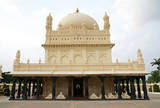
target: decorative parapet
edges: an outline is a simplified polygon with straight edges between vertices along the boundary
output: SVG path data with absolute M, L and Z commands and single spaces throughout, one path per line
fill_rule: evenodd
M 107 42 L 107 44 L 111 43 L 110 40 L 110 36 L 109 32 L 102 30 L 101 31 L 97 30 L 85 30 L 79 29 L 81 30 L 77 29 L 79 30 L 75 29 L 77 30 L 52 30 L 52 33 L 47 35 L 46 36 L 46 40 L 45 44 L 52 43 L 56 44 L 63 43 L 63 44 L 70 43 L 77 43 L 81 44 L 92 43 L 92 44 L 97 43 L 101 43 L 106 44 Z
M 90 72 L 91 71 L 97 71 L 97 72 L 99 71 L 104 72 L 102 71 L 106 72 L 109 71 L 107 72 L 112 72 L 116 73 L 116 71 L 122 71 L 127 73 L 128 72 L 132 72 L 136 71 L 145 72 L 145 65 L 139 64 L 137 62 L 134 62 L 130 63 L 111 63 L 105 64 L 107 63 L 103 64 L 104 63 L 98 64 L 46 64 L 32 63 L 26 64 L 28 63 L 23 63 L 19 64 L 19 66 L 18 67 L 14 67 L 13 73 L 18 72 L 16 73 L 21 72 L 43 72 L 45 75 L 45 72 L 53 72 L 60 71 L 65 73 L 68 72 L 72 72 L 70 73 L 79 71 L 81 72 L 83 68 L 83 72 L 86 71 Z

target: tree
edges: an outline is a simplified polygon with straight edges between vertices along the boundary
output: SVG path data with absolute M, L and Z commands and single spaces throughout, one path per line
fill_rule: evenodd
M 160 58 L 157 60 L 158 59 L 154 59 L 154 62 L 151 62 L 152 66 L 157 65 L 159 66 L 157 68 L 159 72 L 159 77 L 160 75 Z
M 149 76 L 147 82 L 150 83 L 156 83 L 160 82 L 160 79 L 159 72 L 156 70 L 151 72 L 151 76 Z
M 3 83 L 8 83 L 12 82 L 12 76 L 7 74 L 11 73 L 9 72 L 3 72 L 2 75 L 3 79 L 2 80 Z

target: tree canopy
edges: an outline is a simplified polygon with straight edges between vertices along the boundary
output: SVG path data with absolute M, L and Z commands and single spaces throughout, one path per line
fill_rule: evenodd
M 147 82 L 150 83 L 156 83 L 160 82 L 160 79 L 159 72 L 156 70 L 151 72 L 151 76 L 149 76 Z
M 2 80 L 3 83 L 8 83 L 12 82 L 12 76 L 7 74 L 11 73 L 9 72 L 3 72 L 2 75 L 3 79 Z
M 158 59 L 154 59 L 154 62 L 151 62 L 152 66 L 154 65 L 158 65 L 159 67 L 160 63 L 160 58 Z

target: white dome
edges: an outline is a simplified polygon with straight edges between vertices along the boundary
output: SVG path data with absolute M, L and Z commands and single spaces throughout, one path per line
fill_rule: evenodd
M 58 25 L 58 29 L 64 30 L 67 29 L 71 28 L 70 27 L 71 24 L 73 28 L 82 28 L 82 26 L 86 26 L 84 27 L 88 30 L 93 30 L 95 25 L 96 25 L 96 26 L 99 30 L 99 27 L 96 21 L 91 17 L 85 14 L 77 12 L 70 14 L 66 16 L 60 21 Z

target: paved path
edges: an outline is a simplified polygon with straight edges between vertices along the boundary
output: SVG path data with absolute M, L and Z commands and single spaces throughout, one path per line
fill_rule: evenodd
M 153 94 L 149 93 L 149 96 L 151 100 L 120 100 L 122 101 L 117 100 L 113 101 L 9 101 L 8 99 L 9 97 L 0 96 L 0 108 L 160 108 L 160 94 Z

